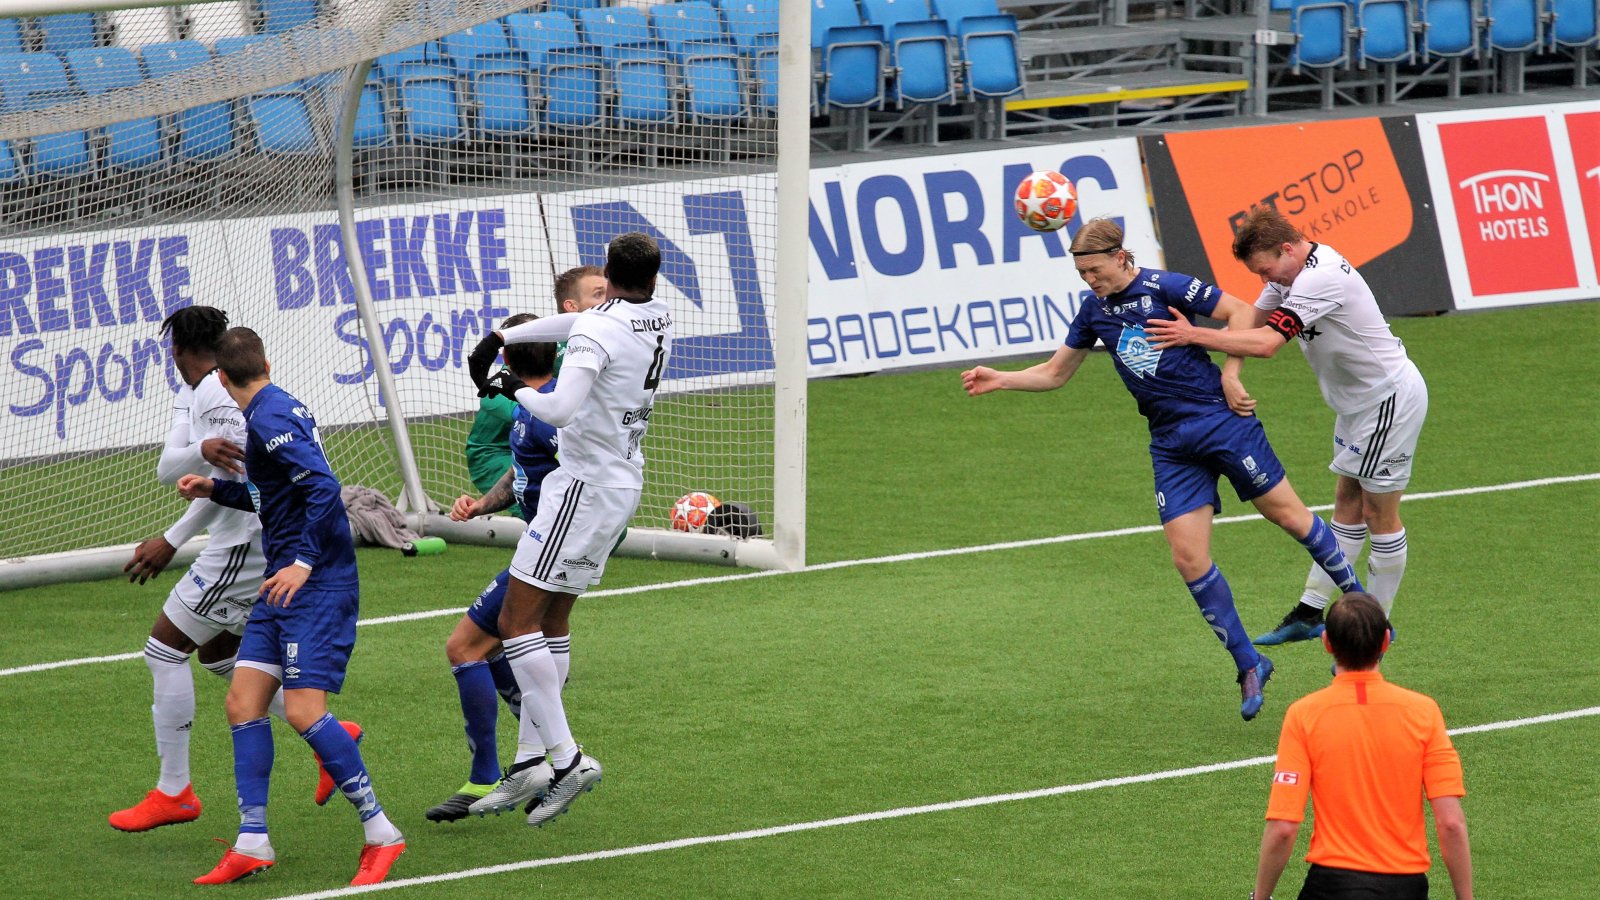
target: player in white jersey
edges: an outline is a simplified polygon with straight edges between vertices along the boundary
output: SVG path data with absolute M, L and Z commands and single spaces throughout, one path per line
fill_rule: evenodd
M 1255 306 L 1255 328 L 1236 332 L 1196 328 L 1185 322 L 1162 323 L 1149 332 L 1157 347 L 1192 344 L 1230 354 L 1223 381 L 1232 408 L 1246 414 L 1256 406 L 1238 379 L 1240 356 L 1268 357 L 1297 337 L 1328 406 L 1336 413 L 1331 469 L 1337 476 L 1335 507 L 1331 525 L 1346 555 L 1354 562 L 1370 534 L 1372 546 L 1365 585 L 1390 615 L 1407 561 L 1407 536 L 1398 512 L 1429 403 L 1426 382 L 1388 325 L 1367 283 L 1349 262 L 1331 247 L 1311 242 L 1275 209 L 1254 209 L 1234 236 L 1233 254 L 1265 282 Z M 1269 645 L 1318 637 L 1333 585 L 1320 569 L 1313 567 L 1300 601 L 1274 630 L 1255 639 Z
M 189 778 L 189 739 L 195 707 L 194 682 L 187 660 L 198 649 L 201 665 L 221 678 L 230 678 L 244 625 L 261 584 L 265 565 L 257 517 L 198 500 L 163 534 L 143 541 L 123 570 L 141 585 L 164 570 L 179 547 L 203 530 L 210 533 L 205 549 L 172 588 L 146 642 L 143 655 L 154 680 L 153 718 L 161 772 L 156 786 L 135 806 L 110 814 L 108 823 L 122 831 L 138 831 L 195 820 L 202 810 Z M 177 395 L 172 427 L 157 466 L 158 481 L 170 485 L 189 473 L 236 477 L 206 462 L 206 456 L 224 463 L 242 456 L 244 417 L 215 376 L 214 347 L 227 325 L 226 314 L 212 307 L 192 306 L 176 311 L 161 324 L 162 333 L 170 334 L 173 360 L 185 383 Z
M 489 334 L 474 350 L 468 362 L 476 384 L 516 400 L 535 417 L 559 428 L 560 466 L 545 477 L 533 520 L 519 541 L 498 625 L 504 649 L 522 694 L 522 717 L 516 757 L 497 787 L 468 808 L 477 815 L 528 805 L 528 824 L 541 826 L 566 810 L 577 797 L 601 780 L 602 767 L 573 740 L 561 699 L 561 680 L 540 626 L 549 609 L 569 609 L 578 595 L 601 580 L 609 555 L 638 505 L 643 483 L 643 441 L 672 345 L 673 323 L 669 305 L 652 297 L 661 260 L 659 248 L 650 236 L 635 232 L 618 236 L 608 245 L 605 271 L 610 299 L 592 309 L 545 318 Z M 547 395 L 528 388 L 506 371 L 489 379 L 488 372 L 503 343 L 567 341 L 559 385 Z

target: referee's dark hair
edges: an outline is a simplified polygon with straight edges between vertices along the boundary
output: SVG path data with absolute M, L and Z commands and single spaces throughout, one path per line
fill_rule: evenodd
M 629 291 L 651 293 L 661 264 L 660 250 L 655 240 L 642 232 L 629 232 L 614 238 L 608 246 L 605 273 L 608 280 L 614 287 Z
M 1339 667 L 1347 671 L 1369 670 L 1376 667 L 1382 655 L 1389 626 L 1388 620 L 1377 600 L 1365 592 L 1351 592 L 1343 595 L 1329 607 L 1325 620 L 1327 641 Z
M 228 326 L 227 314 L 222 310 L 208 306 L 189 306 L 173 312 L 160 325 L 161 334 L 170 337 L 173 350 L 177 352 L 189 352 L 198 351 L 214 354 L 218 343 Z
M 243 387 L 267 375 L 267 363 L 263 343 L 259 335 L 250 328 L 236 327 L 227 330 L 218 342 L 215 354 L 218 367 L 232 385 Z
M 553 375 L 557 349 L 554 342 L 527 342 L 504 345 L 502 352 L 506 366 L 520 379 L 527 380 Z M 499 328 L 503 329 L 537 320 L 537 316 L 530 313 L 522 313 L 511 316 L 502 322 Z

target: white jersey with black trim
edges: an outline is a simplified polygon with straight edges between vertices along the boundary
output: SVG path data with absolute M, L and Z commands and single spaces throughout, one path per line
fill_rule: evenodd
M 579 480 L 596 486 L 642 489 L 645 460 L 641 446 L 652 412 L 654 395 L 672 350 L 673 322 L 668 303 L 657 299 L 639 301 L 612 299 L 577 316 L 569 336 L 562 365 L 564 371 L 579 367 L 597 372 L 593 387 L 568 424 L 559 429 L 560 467 Z
M 1355 413 L 1380 403 L 1393 393 L 1395 381 L 1411 366 L 1404 345 L 1392 332 L 1365 280 L 1343 256 L 1327 245 L 1313 244 L 1303 268 L 1290 287 L 1268 283 L 1256 303 L 1257 309 L 1290 311 L 1299 319 L 1301 348 L 1318 380 L 1326 404 L 1339 414 Z
M 232 397 L 222 385 L 216 372 L 212 371 L 204 377 L 194 389 L 189 412 L 192 441 L 199 442 L 213 438 L 225 438 L 241 448 L 245 447 L 247 434 L 244 416 Z M 221 507 L 206 529 L 210 537 L 209 545 L 219 547 L 231 547 L 257 540 L 261 530 L 260 521 L 254 513 L 225 507 Z M 207 476 L 217 479 L 241 481 L 245 479 L 209 465 Z

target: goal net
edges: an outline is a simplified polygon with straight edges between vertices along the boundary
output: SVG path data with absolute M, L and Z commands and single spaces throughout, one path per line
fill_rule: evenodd
M 804 408 L 775 387 L 775 309 L 778 9 L 776 0 L 693 0 L 644 6 L 558 0 L 531 9 L 493 0 L 228 0 L 224 2 L 0 20 L 0 338 L 5 426 L 0 431 L 0 555 L 14 559 L 122 545 L 161 532 L 181 511 L 181 501 L 154 477 L 180 380 L 158 328 L 165 316 L 189 304 L 213 305 L 263 336 L 276 381 L 311 407 L 342 482 L 378 489 L 410 513 L 435 513 L 474 488 L 463 449 L 478 406 L 465 358 L 481 336 L 513 313 L 555 314 L 554 276 L 577 265 L 602 265 L 608 240 L 630 230 L 652 234 L 664 253 L 657 293 L 673 306 L 677 341 L 651 416 L 646 487 L 629 544 L 665 556 L 672 501 L 693 489 L 751 506 L 771 539 L 776 505 L 774 422 Z M 689 558 L 739 556 L 694 544 Z

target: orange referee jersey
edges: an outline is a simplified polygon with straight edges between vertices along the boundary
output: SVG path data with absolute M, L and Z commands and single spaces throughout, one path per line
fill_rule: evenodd
M 1307 861 L 1325 866 L 1388 874 L 1414 874 L 1429 871 L 1430 861 L 1422 806 L 1424 797 L 1465 796 L 1460 759 L 1448 736 L 1439 707 L 1431 697 L 1390 684 L 1376 671 L 1339 673 L 1330 686 L 1294 702 L 1285 714 L 1266 819 L 1302 822 L 1308 791 L 1315 813 Z

